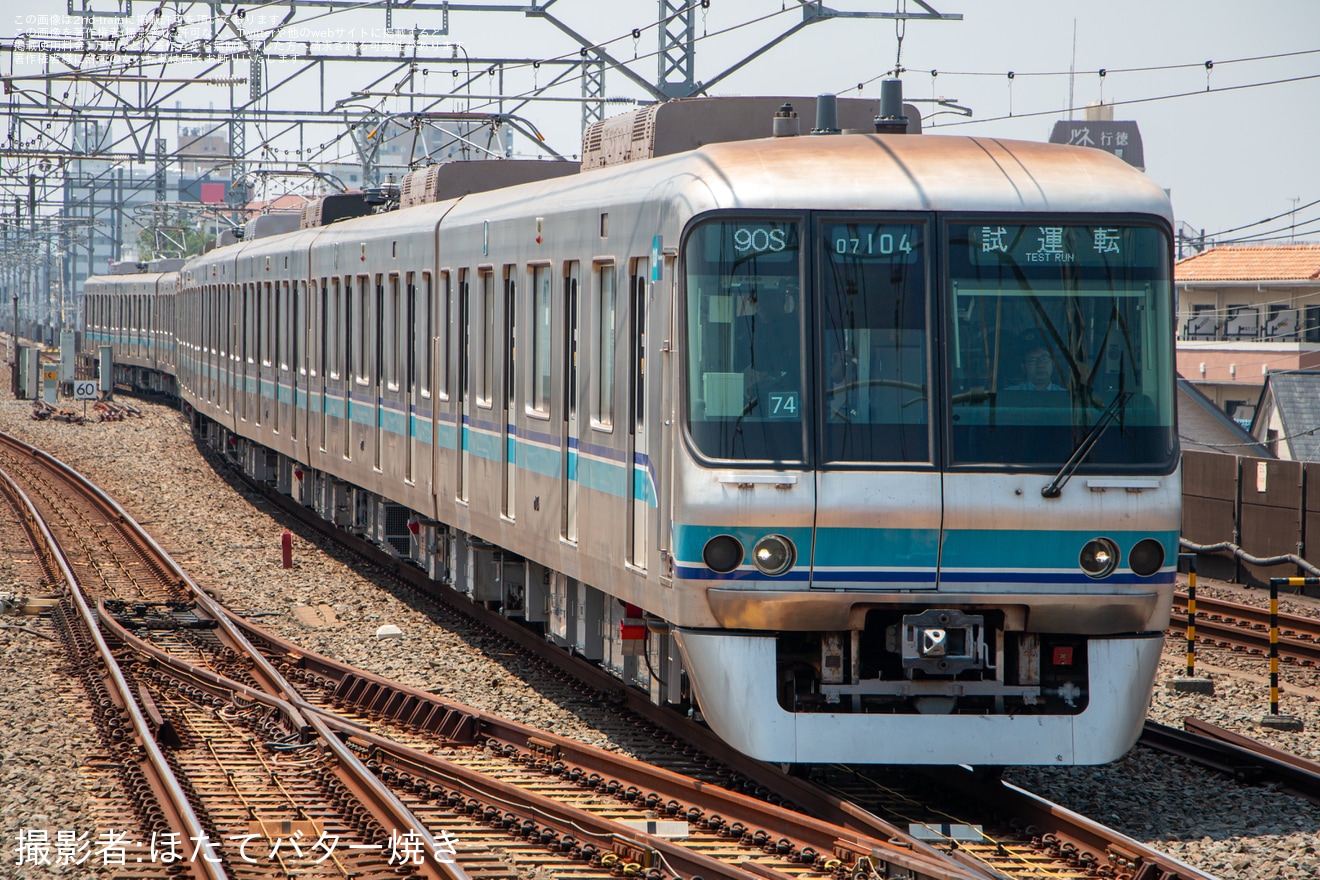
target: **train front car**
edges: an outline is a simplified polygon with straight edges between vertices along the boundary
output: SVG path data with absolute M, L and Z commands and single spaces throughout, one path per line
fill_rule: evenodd
M 1180 516 L 1180 482 L 1174 408 L 1170 209 L 1166 195 L 1143 175 L 1099 150 L 963 138 L 840 136 L 708 146 L 713 207 L 688 222 L 680 254 L 681 444 L 672 478 L 675 593 L 704 595 L 717 625 L 673 628 L 704 717 L 725 740 L 752 756 L 779 762 L 1090 764 L 1116 760 L 1136 741 L 1145 715 L 1171 604 Z

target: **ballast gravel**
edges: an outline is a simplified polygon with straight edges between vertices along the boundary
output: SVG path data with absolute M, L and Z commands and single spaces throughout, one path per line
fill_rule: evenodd
M 271 505 L 215 471 L 196 446 L 179 410 L 134 400 L 144 416 L 119 422 L 77 424 L 31 420 L 29 403 L 13 400 L 4 381 L 0 394 L 0 428 L 56 455 L 94 480 L 142 523 L 191 575 L 235 611 L 306 647 L 485 710 L 614 750 L 629 750 L 629 738 L 589 700 L 504 652 L 498 641 L 464 625 L 440 624 L 413 599 L 356 571 L 335 550 L 321 550 L 295 536 L 292 569 L 281 568 L 281 523 L 271 514 Z M 1202 871 L 1227 880 L 1313 880 L 1320 878 L 1320 806 L 1259 786 L 1248 785 L 1140 747 L 1110 766 L 1075 768 L 1009 768 L 1006 779 L 1115 828 Z M 45 641 L 0 629 L 0 649 L 8 667 L 0 685 L 0 722 L 7 732 L 0 753 L 0 876 L 41 876 L 9 873 L 19 828 L 44 823 L 52 829 L 76 820 L 86 798 L 69 769 L 82 735 L 78 719 L 51 715 L 41 720 L 49 729 L 29 738 L 16 732 L 34 730 L 32 690 L 50 686 L 51 663 L 36 662 L 36 654 L 50 653 Z M 1303 733 L 1268 732 L 1257 723 L 1268 712 L 1267 661 L 1219 652 L 1201 652 L 1202 670 L 1216 681 L 1214 696 L 1174 693 L 1164 685 L 1185 673 L 1184 644 L 1169 639 L 1149 717 L 1176 727 L 1190 714 L 1320 761 L 1320 673 L 1285 669 L 1282 711 L 1304 721 Z M 376 638 L 379 628 L 393 625 L 401 629 L 401 638 Z

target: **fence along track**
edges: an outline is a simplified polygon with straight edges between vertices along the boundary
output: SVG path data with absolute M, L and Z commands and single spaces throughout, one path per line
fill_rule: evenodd
M 77 501 L 70 502 L 48 481 L 39 479 L 48 505 L 57 510 L 79 509 L 77 525 L 66 514 L 62 521 L 66 529 L 86 529 L 105 538 L 94 549 L 89 541 L 82 542 L 88 565 L 104 553 L 114 557 L 116 571 L 133 586 L 130 599 L 119 599 L 136 614 L 158 602 L 180 611 L 179 590 L 187 588 L 216 629 L 213 636 L 227 641 L 234 655 L 249 654 L 243 665 L 257 687 L 240 682 L 229 697 L 247 701 L 260 692 L 287 694 L 293 690 L 243 639 L 222 617 L 218 604 L 205 595 L 113 500 L 56 459 L 0 433 L 10 459 L 15 455 L 51 472 L 75 491 Z M 346 833 L 357 832 L 367 850 L 352 861 L 369 863 L 355 866 L 338 865 L 329 857 L 303 876 L 395 876 L 399 871 L 381 855 L 371 864 L 372 853 L 396 852 L 389 847 L 395 838 L 407 840 L 407 853 L 424 852 L 425 857 L 401 866 L 421 877 L 458 878 L 467 876 L 456 865 L 443 862 L 439 843 L 387 788 L 381 785 L 321 719 L 308 719 L 286 702 L 277 723 L 267 719 L 266 731 L 281 740 L 319 738 L 319 748 L 324 749 L 335 780 L 330 788 L 347 790 L 358 803 L 356 809 L 337 808 L 327 801 L 315 806 L 330 817 L 341 811 L 350 813 L 341 824 Z M 256 822 L 257 837 L 274 847 L 285 828 L 292 832 L 313 829 L 299 803 L 282 791 L 276 798 L 262 801 L 268 805 L 283 800 L 288 814 L 273 816 L 273 824 L 267 825 L 249 809 L 242 812 L 246 819 L 240 826 L 223 827 L 197 818 L 189 806 L 190 821 L 180 820 L 171 832 L 179 835 L 177 841 L 202 840 L 217 844 L 217 835 L 242 841 L 251 831 L 248 822 Z M 174 789 L 191 788 L 193 804 L 207 799 L 204 788 L 218 798 L 234 797 L 236 775 L 230 770 L 219 770 L 218 755 L 212 755 L 211 769 L 185 782 L 174 780 Z M 170 726 L 177 736 L 181 728 L 159 711 L 159 704 L 174 705 L 168 696 L 139 687 L 136 698 L 124 675 L 116 669 L 128 704 L 141 701 L 157 731 Z M 239 751 L 230 753 L 230 761 L 241 752 L 246 762 L 262 763 L 263 739 L 231 726 L 229 730 Z M 270 865 L 253 866 L 241 855 L 242 868 L 222 851 L 220 860 L 246 876 L 287 876 L 275 857 Z M 162 767 L 179 754 L 165 755 L 154 740 L 146 718 L 139 712 L 140 724 L 135 722 L 135 735 L 147 752 L 158 757 Z M 104 642 L 80 593 L 81 587 L 66 563 L 64 571 L 97 641 Z M 102 579 L 106 590 L 115 592 L 124 579 L 117 576 Z M 201 857 L 169 865 L 207 866 L 215 864 Z M 264 785 L 279 791 L 281 782 L 268 778 Z M 199 697 L 205 711 L 216 710 L 216 706 Z M 215 818 L 219 802 L 212 799 L 210 818 Z M 117 535 L 128 547 L 116 547 L 111 535 Z M 99 511 L 103 519 L 98 523 L 86 511 Z M 201 870 L 219 871 L 215 877 L 227 876 L 223 869 L 206 867 Z M 143 569 L 141 578 L 135 570 L 140 564 Z M 236 814 L 218 811 L 231 818 Z M 269 790 L 259 796 L 270 798 Z M 95 566 L 98 574 L 106 567 Z

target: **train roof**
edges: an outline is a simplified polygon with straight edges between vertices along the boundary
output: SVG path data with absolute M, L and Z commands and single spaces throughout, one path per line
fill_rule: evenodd
M 1149 177 L 1107 152 L 1090 148 L 990 138 L 938 135 L 846 134 L 771 138 L 712 144 L 690 151 L 644 161 L 585 171 L 573 177 L 470 196 L 454 208 L 454 219 L 473 214 L 490 219 L 528 214 L 532 202 L 548 202 L 560 210 L 669 198 L 688 216 L 714 209 L 880 210 L 904 212 L 1080 212 L 1148 214 L 1173 220 L 1169 198 Z
M 290 234 L 322 245 L 395 231 L 401 235 L 431 229 L 445 217 L 454 222 L 515 219 L 562 211 L 599 211 L 652 202 L 659 213 L 677 212 L 679 222 L 709 210 L 810 210 L 978 213 L 1116 213 L 1150 215 L 1173 221 L 1168 194 L 1146 175 L 1107 152 L 1090 148 L 993 138 L 940 135 L 837 134 L 765 138 L 708 144 L 696 149 L 642 161 L 621 164 L 354 219 L 212 251 L 200 259 L 207 262 L 272 251 L 293 241 Z

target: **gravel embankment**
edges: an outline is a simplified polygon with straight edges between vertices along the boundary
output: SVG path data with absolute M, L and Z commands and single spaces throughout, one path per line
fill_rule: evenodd
M 266 502 L 235 489 L 199 455 L 180 412 L 143 403 L 144 418 L 117 423 L 70 424 L 31 421 L 27 404 L 10 400 L 6 388 L 0 397 L 0 428 L 41 446 L 90 476 L 138 518 L 193 576 L 229 606 L 305 646 L 480 708 L 609 748 L 627 748 L 592 705 L 512 658 L 488 652 L 483 635 L 460 627 L 445 629 L 386 588 L 354 571 L 341 558 L 295 539 L 293 569 L 280 568 L 280 526 Z M 1095 768 L 1010 770 L 1007 777 L 1225 880 L 1311 880 L 1320 877 L 1320 806 L 1204 773 L 1190 765 L 1139 748 L 1115 765 Z M 1264 660 L 1224 657 L 1219 652 L 1203 656 L 1218 688 L 1214 697 L 1177 694 L 1159 687 L 1150 717 L 1170 725 L 1191 714 L 1259 737 L 1256 721 L 1269 707 L 1265 685 L 1229 673 L 1243 663 L 1264 680 Z M 14 737 L 8 736 L 0 776 L 6 787 L 3 863 L 12 857 L 14 828 L 31 819 L 15 790 L 63 790 L 70 771 L 32 759 L 10 771 Z M 47 675 L 21 657 L 13 657 L 0 695 L 1 721 L 9 731 L 31 726 L 21 688 Z M 1302 717 L 1308 727 L 1303 734 L 1275 733 L 1272 742 L 1320 759 L 1320 706 L 1315 695 L 1287 692 L 1282 711 Z M 1161 672 L 1165 680 L 1183 674 L 1183 645 L 1168 644 Z M 41 650 L 0 630 L 0 647 L 9 654 Z M 1320 674 L 1296 675 L 1288 669 L 1285 682 L 1320 690 Z M 389 622 L 403 629 L 403 639 L 376 640 L 375 629 Z M 323 623 L 309 627 L 295 615 L 321 608 Z M 52 731 L 43 748 L 59 752 L 63 735 Z

